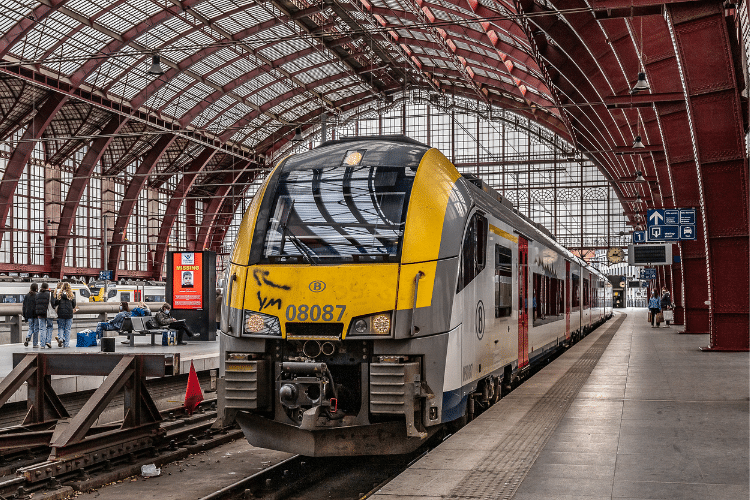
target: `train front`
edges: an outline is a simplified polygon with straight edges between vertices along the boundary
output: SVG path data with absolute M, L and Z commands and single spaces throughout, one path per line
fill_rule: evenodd
M 413 140 L 348 140 L 325 144 L 314 150 L 287 158 L 276 167 L 245 214 L 226 277 L 221 330 L 221 376 L 219 384 L 220 413 L 226 420 L 237 419 L 250 444 L 312 456 L 323 456 L 404 453 L 414 448 L 428 435 L 420 420 L 424 399 L 430 397 L 421 380 L 423 356 L 390 353 L 379 344 L 411 338 L 414 302 L 414 269 L 402 264 L 402 248 L 412 192 L 421 183 L 436 184 L 425 163 L 448 162 L 441 154 Z M 427 227 L 412 231 L 415 238 Z M 415 259 L 432 260 L 430 256 L 423 255 Z M 427 237 L 420 244 L 430 245 Z

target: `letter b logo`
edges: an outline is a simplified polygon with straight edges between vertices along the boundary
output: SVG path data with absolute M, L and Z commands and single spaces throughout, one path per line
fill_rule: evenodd
M 319 292 L 323 291 L 326 287 L 325 283 L 321 281 L 312 281 L 309 286 L 309 290 L 313 292 Z

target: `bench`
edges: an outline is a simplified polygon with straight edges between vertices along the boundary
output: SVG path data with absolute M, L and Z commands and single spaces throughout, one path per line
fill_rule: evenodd
M 136 316 L 132 316 L 124 321 L 131 321 L 131 329 L 129 333 L 122 333 L 130 335 L 130 346 L 134 348 L 134 340 L 136 335 L 151 335 L 151 345 L 156 345 L 155 340 L 156 335 L 162 336 L 164 332 L 169 330 L 166 328 L 161 328 L 151 329 L 147 327 L 146 322 L 154 318 L 149 316 L 140 317 Z M 121 331 L 125 332 L 125 324 L 124 322 Z

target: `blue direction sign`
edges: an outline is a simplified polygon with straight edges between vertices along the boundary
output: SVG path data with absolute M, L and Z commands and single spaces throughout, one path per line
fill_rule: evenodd
M 646 239 L 650 242 L 655 242 L 662 241 L 667 242 L 696 239 L 695 216 L 695 209 L 649 209 L 647 213 L 647 224 Z
M 112 270 L 101 270 L 99 273 L 99 279 L 102 280 L 107 280 L 111 281 L 113 279 L 114 275 L 114 271 Z
M 634 231 L 632 237 L 633 243 L 644 243 L 647 241 L 646 232 L 647 231 Z
M 656 279 L 656 269 L 641 269 L 640 272 L 640 279 L 645 280 L 649 280 Z

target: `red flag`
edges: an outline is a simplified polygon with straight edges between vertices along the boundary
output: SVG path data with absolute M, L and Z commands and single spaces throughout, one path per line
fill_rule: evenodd
M 197 375 L 191 360 L 191 364 L 185 397 L 184 406 L 188 414 L 192 415 L 195 409 L 204 398 Z

